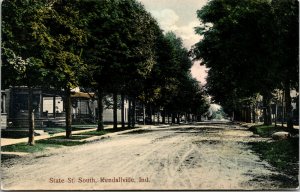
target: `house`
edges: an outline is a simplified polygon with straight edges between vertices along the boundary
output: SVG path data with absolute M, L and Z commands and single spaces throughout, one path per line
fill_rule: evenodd
M 49 127 L 58 127 L 65 126 L 65 121 L 64 100 L 62 92 L 50 90 L 44 90 L 40 88 L 34 88 L 33 93 L 33 102 L 34 110 L 35 126 L 40 128 Z M 1 91 L 1 129 L 12 128 L 16 128 L 20 129 L 28 127 L 28 88 L 24 86 L 17 87 L 14 87 Z M 82 123 L 95 124 L 97 119 L 98 111 L 98 107 L 96 95 L 93 93 L 87 93 L 81 92 L 78 88 L 71 91 L 72 109 L 71 108 L 72 118 L 72 122 L 77 123 Z M 104 122 L 113 122 L 113 110 L 109 108 L 105 108 L 103 112 L 103 118 Z M 127 121 L 128 102 L 125 100 L 125 121 Z M 121 111 L 119 108 L 117 113 L 119 122 L 121 119 Z

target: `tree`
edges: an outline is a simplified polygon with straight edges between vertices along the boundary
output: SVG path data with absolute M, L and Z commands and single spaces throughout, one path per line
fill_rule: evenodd
M 71 113 L 71 89 L 77 87 L 79 83 L 80 76 L 84 75 L 86 71 L 86 67 L 81 58 L 82 50 L 83 46 L 86 42 L 86 33 L 83 27 L 84 18 L 81 18 L 79 13 L 80 7 L 80 2 L 78 1 L 69 2 L 62 0 L 57 1 L 48 1 L 50 2 L 48 6 L 44 6 L 43 9 L 38 12 L 39 23 L 35 23 L 34 28 L 34 35 L 36 39 L 36 43 L 41 47 L 42 52 L 41 56 L 49 73 L 47 78 L 50 87 L 64 91 L 64 102 L 66 117 L 66 136 L 67 138 L 71 137 L 72 132 L 71 123 L 72 118 Z
M 200 85 L 198 81 L 191 77 L 190 70 L 192 63 L 187 49 L 183 47 L 182 40 L 176 36 L 173 32 L 166 33 L 164 38 L 161 39 L 159 46 L 160 48 L 163 47 L 163 49 L 159 51 L 158 64 L 153 68 L 153 72 L 152 77 L 150 82 L 154 82 L 151 87 L 153 91 L 153 103 L 156 104 L 156 108 L 163 108 L 165 113 L 166 110 L 171 111 L 173 118 L 173 123 L 175 123 L 175 117 L 177 117 L 177 121 L 179 124 L 179 118 L 180 114 L 184 114 L 189 116 L 193 113 L 193 116 L 201 116 L 203 112 L 207 110 L 206 102 L 204 98 L 205 94 L 201 89 Z
M 86 2 L 91 4 L 90 15 L 88 21 L 88 25 L 89 35 L 87 47 L 83 53 L 85 60 L 88 64 L 90 76 L 92 76 L 94 89 L 98 89 L 98 96 L 100 99 L 104 92 L 113 93 L 116 102 L 116 95 L 121 93 L 121 95 L 127 94 L 132 95 L 131 98 L 136 98 L 137 92 L 140 90 L 138 85 L 142 80 L 150 71 L 155 62 L 154 59 L 154 53 L 152 48 L 155 41 L 153 26 L 158 26 L 153 18 L 147 13 L 142 5 L 133 0 L 127 1 L 116 0 L 112 1 L 96 1 Z M 116 111 L 117 105 L 114 105 L 114 128 L 117 128 Z M 99 121 L 98 130 L 102 129 L 102 120 Z M 99 115 L 101 119 L 101 113 L 103 106 L 99 106 Z
M 299 89 L 298 80 L 299 82 L 299 34 L 299 2 L 295 0 L 287 1 L 273 0 L 271 4 L 274 12 L 275 22 L 275 30 L 274 30 L 276 37 L 276 45 L 274 51 L 277 57 L 277 61 L 279 66 L 279 70 L 278 74 L 281 78 L 280 83 L 278 87 L 284 89 L 285 93 L 285 97 L 287 118 L 287 125 L 288 129 L 293 129 L 293 115 L 291 103 L 292 100 L 290 94 L 290 90 L 293 88 L 297 90 Z
M 204 36 L 204 39 L 195 45 L 193 52 L 194 58 L 198 60 L 202 58 L 202 64 L 205 64 L 210 70 L 208 78 L 208 90 L 214 91 L 214 97 L 224 103 L 227 99 L 234 98 L 231 108 L 234 107 L 234 102 L 239 99 L 247 97 L 251 97 L 258 93 L 263 94 L 264 106 L 264 116 L 265 124 L 271 124 L 271 112 L 270 108 L 271 100 L 271 93 L 278 84 L 279 80 L 278 73 L 279 64 L 276 62 L 277 58 L 272 49 L 276 46 L 274 39 L 276 39 L 274 27 L 275 19 L 272 11 L 270 2 L 257 0 L 251 1 L 229 1 L 213 0 L 197 12 L 199 18 L 204 24 L 196 29 L 196 33 Z
M 33 106 L 33 87 L 40 87 L 43 83 L 43 79 L 47 73 L 45 66 L 40 56 L 42 53 L 39 44 L 36 43 L 35 26 L 41 22 L 38 16 L 39 11 L 45 6 L 48 5 L 43 1 L 36 2 L 30 1 L 16 1 L 12 0 L 3 2 L 2 7 L 2 46 L 3 60 L 2 72 L 3 76 L 2 81 L 2 87 L 7 87 L 11 85 L 16 86 L 28 86 L 28 120 L 29 134 L 28 145 L 34 145 L 34 111 L 36 106 Z

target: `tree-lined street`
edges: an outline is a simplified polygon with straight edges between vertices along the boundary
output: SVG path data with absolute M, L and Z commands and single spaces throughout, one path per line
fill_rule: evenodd
M 253 137 L 253 133 L 244 128 L 237 125 L 222 123 L 217 124 L 211 123 L 203 123 L 196 125 L 189 125 L 147 128 L 122 134 L 100 141 L 76 147 L 55 150 L 49 153 L 40 153 L 21 160 L 16 159 L 9 163 L 3 169 L 3 186 L 5 190 L 22 189 L 50 189 L 54 190 L 65 189 L 90 189 L 94 190 L 103 189 L 246 189 L 276 189 L 281 183 L 273 179 L 277 177 L 288 179 L 289 178 L 276 172 L 267 162 L 262 160 L 251 150 L 249 142 L 258 142 L 266 139 Z M 133 178 L 136 182 L 121 182 L 107 180 L 115 178 Z M 68 183 L 68 178 L 75 179 L 74 182 Z M 58 179 L 64 179 L 64 183 L 60 183 Z M 138 182 L 141 177 L 144 182 Z M 85 182 L 79 180 L 86 178 Z M 67 167 L 64 162 L 68 162 Z
M 299 124 L 299 2 L 295 0 L 207 0 L 194 10 L 195 18 L 183 27 L 187 33 L 178 29 L 179 18 L 172 9 L 150 10 L 142 4 L 143 0 L 8 0 L 2 2 L 1 29 L 2 38 L 1 89 L 1 124 L 5 124 L 2 134 L 8 142 L 0 149 L 6 152 L 2 164 L 2 188 L 6 190 L 33 190 L 37 189 L 52 190 L 146 189 L 201 190 L 233 190 L 294 189 L 298 187 L 299 161 L 299 129 L 293 126 Z M 192 69 L 196 62 L 207 69 L 206 83 L 200 82 L 192 74 Z M 192 5 L 182 0 L 176 7 L 186 14 Z M 190 41 L 191 37 L 195 41 L 191 48 Z M 171 3 L 179 1 L 165 0 Z

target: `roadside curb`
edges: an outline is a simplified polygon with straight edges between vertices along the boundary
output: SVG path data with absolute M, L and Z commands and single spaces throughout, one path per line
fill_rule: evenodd
M 162 128 L 170 126 L 171 125 L 141 125 L 141 127 L 137 128 L 130 129 L 122 131 L 120 131 L 99 136 L 93 136 L 85 139 L 77 140 L 80 142 L 85 142 L 89 143 L 96 142 L 101 140 L 110 138 L 118 135 L 132 132 L 140 130 L 146 130 L 154 128 Z M 1 155 L 18 157 L 22 157 L 30 154 L 32 153 L 18 152 L 5 152 L 1 151 Z M 5 143 L 1 142 L 1 147 L 4 146 L 12 145 L 21 143 L 26 142 L 28 138 L 21 138 L 23 139 L 13 140 L 11 142 Z M 58 136 L 62 136 L 66 134 L 63 131 L 62 133 L 58 133 L 51 136 L 50 135 L 44 136 L 39 137 L 41 138 L 36 138 L 36 140 L 43 140 Z M 84 130 L 74 131 L 73 134 L 78 134 L 97 130 L 96 128 L 91 128 L 93 129 L 88 129 Z M 105 128 L 107 129 L 111 129 L 112 127 L 110 126 L 108 127 Z
M 164 128 L 169 126 L 171 125 L 162 125 L 154 126 L 156 125 L 144 126 L 143 124 L 144 127 L 130 129 L 126 130 L 113 133 L 109 133 L 104 135 L 99 136 L 95 136 L 88 138 L 80 140 L 82 142 L 86 141 L 86 142 L 90 143 L 91 142 L 95 142 L 101 140 L 110 138 L 118 135 L 132 132 L 140 130 L 146 130 L 154 128 Z

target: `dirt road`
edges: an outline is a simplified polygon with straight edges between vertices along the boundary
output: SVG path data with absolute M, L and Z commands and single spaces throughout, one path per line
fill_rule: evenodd
M 270 177 L 277 174 L 268 163 L 261 161 L 257 155 L 252 151 L 247 143 L 251 141 L 256 141 L 260 139 L 252 136 L 254 135 L 246 129 L 235 125 L 219 124 L 203 124 L 201 125 L 187 125 L 162 128 L 153 128 L 120 135 L 100 141 L 79 146 L 59 149 L 44 154 L 40 154 L 5 163 L 2 168 L 2 189 L 10 190 L 17 189 L 29 190 L 36 189 L 50 189 L 54 190 L 69 189 L 88 189 L 92 190 L 111 189 L 270 189 L 277 188 L 276 183 Z

